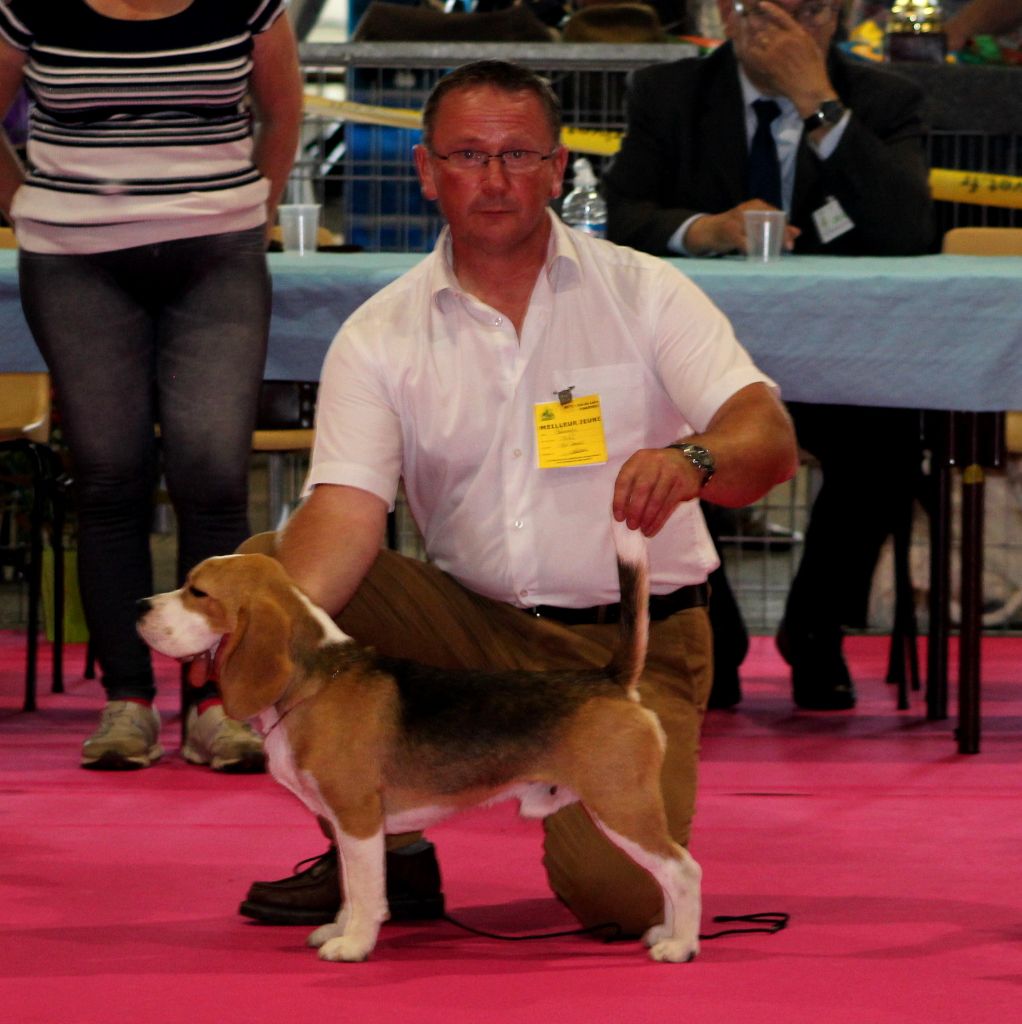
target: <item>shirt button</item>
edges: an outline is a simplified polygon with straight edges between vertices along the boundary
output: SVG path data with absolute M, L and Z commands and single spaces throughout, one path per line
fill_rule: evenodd
M 519 520 L 515 520 L 513 524 L 516 529 L 522 529 L 524 524 L 522 520 L 518 519 Z
M 522 454 L 522 450 L 516 447 L 513 451 L 513 456 L 518 459 Z
M 495 327 L 496 326 L 501 326 L 503 322 L 503 318 L 501 317 L 497 317 L 494 322 Z
M 529 593 L 527 589 L 523 589 L 519 591 L 519 595 L 522 599 L 527 597 Z

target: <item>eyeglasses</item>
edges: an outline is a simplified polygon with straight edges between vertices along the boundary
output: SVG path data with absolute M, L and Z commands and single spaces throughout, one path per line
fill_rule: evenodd
M 549 153 L 544 154 L 538 151 L 523 149 L 512 149 L 493 154 L 471 149 L 457 150 L 445 155 L 431 151 L 434 157 L 448 162 L 452 169 L 459 172 L 470 172 L 481 171 L 494 159 L 499 160 L 509 174 L 524 174 L 534 171 L 545 161 L 549 160 L 557 152 L 556 148 Z
M 805 27 L 820 27 L 828 23 L 837 8 L 833 0 L 807 0 L 792 11 L 788 9 L 782 4 L 778 4 L 793 18 Z M 735 0 L 734 11 L 741 17 L 751 17 L 761 15 L 759 0 Z

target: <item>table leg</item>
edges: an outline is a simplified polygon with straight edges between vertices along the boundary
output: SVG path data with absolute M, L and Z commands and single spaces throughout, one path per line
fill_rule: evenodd
M 950 570 L 952 494 L 951 454 L 953 450 L 953 413 L 937 412 L 928 419 L 931 456 L 930 561 L 929 606 L 929 626 L 927 642 L 927 678 L 926 689 L 927 719 L 944 721 L 948 716 L 948 695 Z
M 976 416 L 967 413 L 967 449 L 962 474 L 961 584 L 960 588 L 961 614 L 959 657 L 959 723 L 957 733 L 959 753 L 974 754 L 980 750 L 980 668 L 982 635 L 984 494 L 985 472 L 979 461 L 976 443 Z

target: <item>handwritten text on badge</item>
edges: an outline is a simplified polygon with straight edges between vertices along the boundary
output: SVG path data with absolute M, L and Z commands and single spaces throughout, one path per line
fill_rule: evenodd
M 540 469 L 602 464 L 608 461 L 599 395 L 588 395 L 564 404 L 560 402 L 537 403 L 535 407 L 535 419 L 538 465 Z

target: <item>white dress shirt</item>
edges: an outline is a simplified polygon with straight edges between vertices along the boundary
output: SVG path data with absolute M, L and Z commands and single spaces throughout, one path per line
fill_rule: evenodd
M 641 447 L 660 447 L 706 426 L 719 407 L 739 389 L 765 378 L 738 343 L 726 318 L 692 282 L 663 260 L 574 232 L 551 214 L 552 230 L 546 266 L 537 279 L 520 337 L 507 317 L 462 290 L 451 269 L 449 238 L 445 228 L 433 253 L 358 309 L 343 326 L 326 356 L 319 394 L 315 443 L 307 486 L 343 484 L 367 490 L 393 505 L 400 477 L 430 560 L 477 593 L 521 606 L 585 607 L 618 601 L 619 591 L 610 523 L 614 481 L 624 460 Z M 538 469 L 533 409 L 571 386 L 577 399 L 594 393 L 600 397 L 608 455 L 606 464 Z M 705 579 L 718 562 L 698 505 L 694 500 L 679 507 L 651 545 L 652 591 L 661 594 Z

